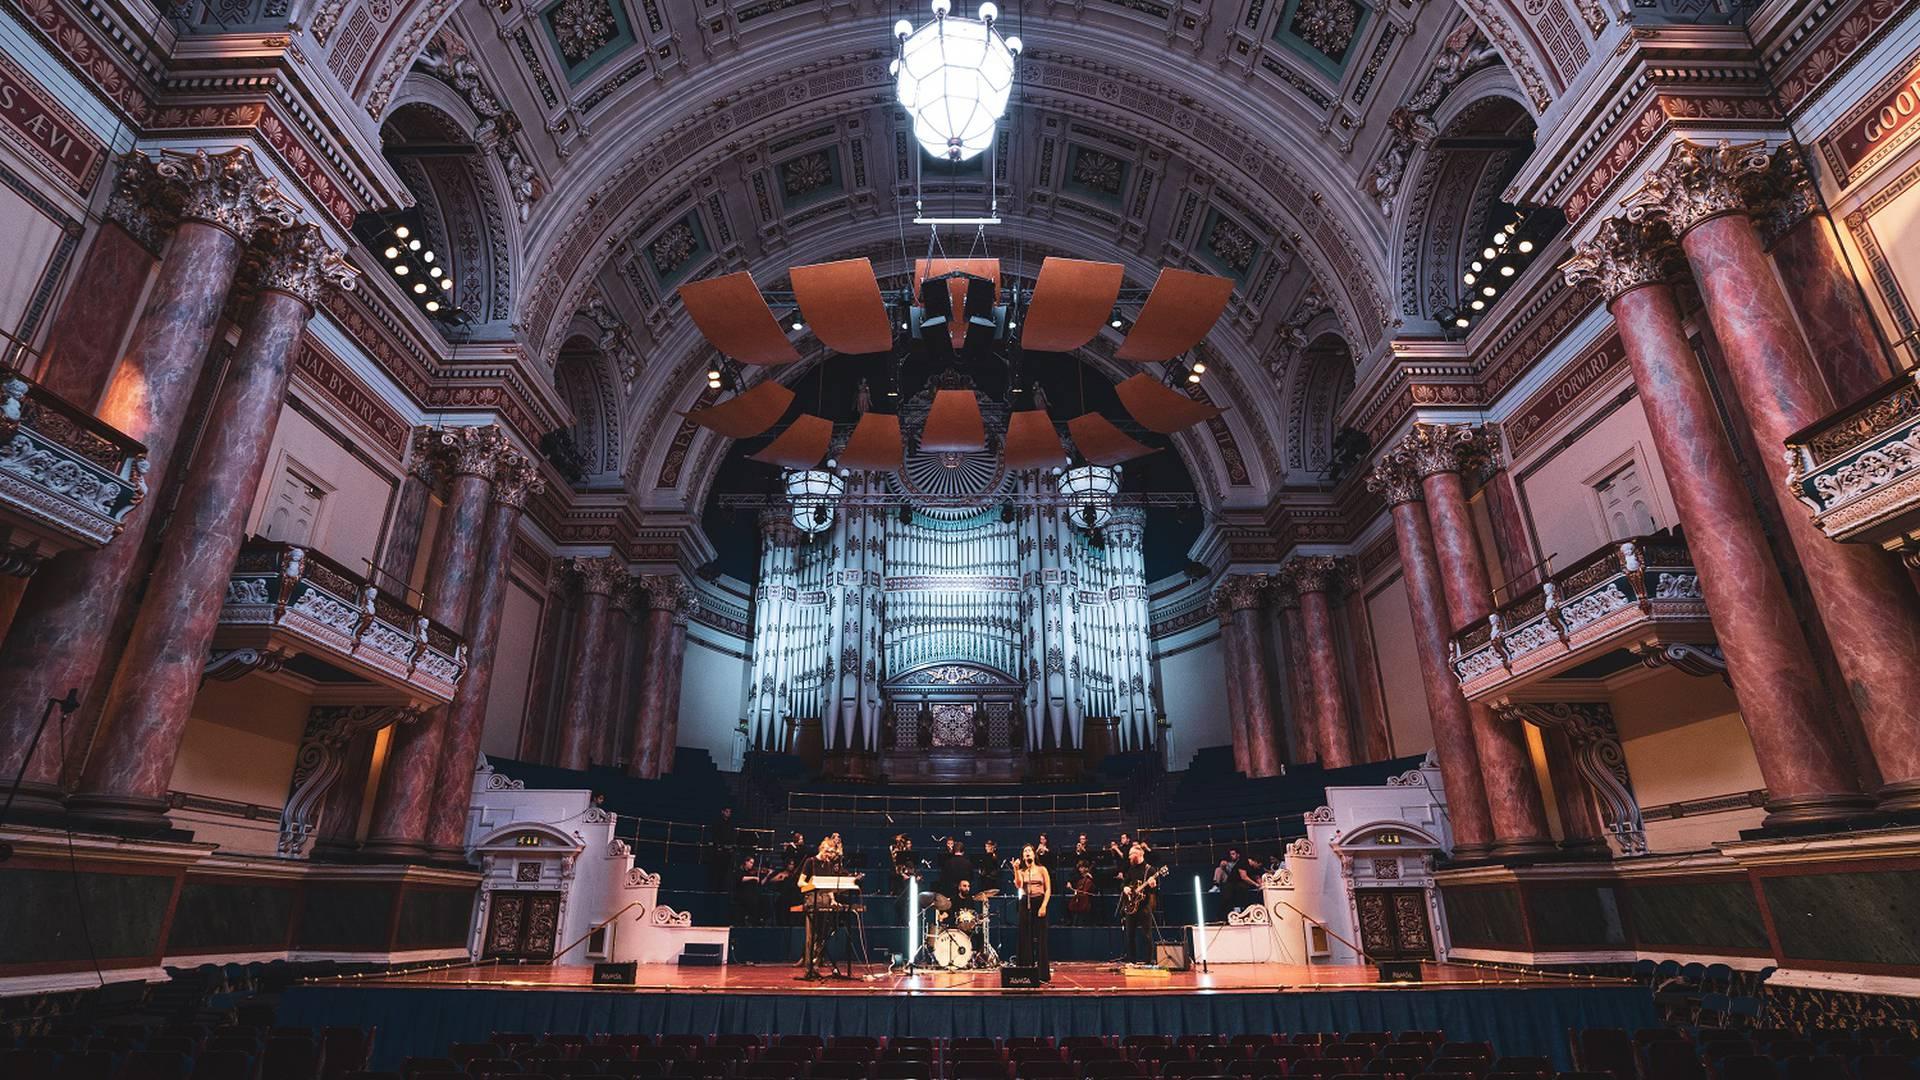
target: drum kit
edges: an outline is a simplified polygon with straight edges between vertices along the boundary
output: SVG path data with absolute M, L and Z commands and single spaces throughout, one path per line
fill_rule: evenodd
M 984 903 L 978 908 L 956 906 L 952 898 L 940 893 L 930 893 L 922 898 L 922 907 L 930 910 L 923 951 L 931 960 L 930 967 L 951 971 L 999 967 L 1000 959 L 990 939 L 990 910 Z M 998 889 L 976 892 L 968 899 L 985 902 L 997 894 Z

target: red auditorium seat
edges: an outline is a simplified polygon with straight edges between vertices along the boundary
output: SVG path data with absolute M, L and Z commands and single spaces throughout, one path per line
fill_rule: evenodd
M 488 1058 L 498 1058 L 506 1056 L 506 1051 L 500 1046 L 493 1043 L 456 1043 L 449 1047 L 448 1057 L 463 1068 L 473 1061 Z
M 179 1052 L 142 1050 L 129 1053 L 116 1076 L 118 1080 L 187 1080 L 187 1057 Z
M 1297 1077 L 1331 1077 L 1343 1074 L 1359 1072 L 1363 1065 L 1359 1060 L 1351 1058 L 1314 1058 L 1292 1063 L 1289 1068 L 1289 1075 Z
M 1890 1054 L 1863 1055 L 1855 1061 L 1854 1066 L 1859 1080 L 1920 1080 L 1920 1070 L 1916 1070 L 1909 1058 Z
M 1075 1080 L 1079 1073 L 1074 1065 L 1061 1060 L 1056 1056 L 1050 1058 L 1016 1059 L 1012 1067 L 1017 1080 Z M 875 1080 L 883 1080 L 876 1075 Z
M 932 1065 L 929 1059 L 903 1059 L 877 1061 L 870 1069 L 870 1080 L 930 1080 L 932 1073 Z
M 53 1080 L 60 1053 L 50 1048 L 17 1048 L 0 1052 L 0 1075 L 26 1080 Z
M 796 1080 L 803 1075 L 805 1067 L 802 1062 L 786 1060 L 769 1060 L 763 1059 L 747 1063 L 736 1071 L 736 1076 L 742 1080 Z
M 1555 1072 L 1552 1061 L 1544 1056 L 1503 1056 L 1494 1061 L 1493 1071 L 1552 1078 Z
M 199 1054 L 194 1060 L 192 1080 L 252 1080 L 256 1073 L 254 1055 L 245 1052 L 229 1050 L 207 1050 Z
M 873 1062 L 879 1056 L 879 1048 L 874 1045 L 843 1045 L 835 1042 L 830 1044 L 822 1051 L 819 1061 L 824 1062 L 856 1062 L 864 1065 Z
M 1634 1042 L 1625 1030 L 1616 1028 L 1595 1028 L 1569 1032 L 1569 1041 L 1574 1063 L 1580 1069 L 1613 1075 L 1623 1080 L 1631 1080 L 1638 1075 L 1637 1055 Z
M 1779 1080 L 1780 1072 L 1773 1057 L 1756 1054 L 1726 1054 L 1717 1059 L 1713 1072 L 1717 1080 Z
M 401 1071 L 405 1080 L 418 1080 L 418 1074 L 425 1073 L 447 1072 L 462 1073 L 461 1065 L 449 1058 L 408 1057 L 404 1060 Z
M 514 1044 L 509 1048 L 511 1057 L 517 1061 L 531 1062 L 566 1059 L 568 1055 L 568 1047 L 549 1043 Z
M 610 1033 L 602 1037 L 602 1045 L 627 1049 L 630 1053 L 635 1048 L 653 1046 L 651 1036 L 643 1033 Z M 758 1047 L 759 1043 L 757 1037 L 748 1037 L 754 1039 L 753 1045 Z
M 809 1074 L 812 1080 L 867 1080 L 869 1071 L 868 1063 L 853 1061 L 823 1061 L 813 1065 Z
M 664 1047 L 679 1047 L 695 1053 L 708 1047 L 708 1041 L 705 1036 L 694 1034 L 661 1035 L 655 1044 Z
M 1303 1061 L 1317 1056 L 1317 1047 L 1308 1045 L 1292 1044 L 1271 1044 L 1256 1047 L 1255 1056 L 1256 1060 L 1291 1062 Z
M 823 1049 L 825 1045 L 825 1041 L 821 1036 L 808 1034 L 790 1034 L 779 1036 L 778 1045 L 785 1046 L 802 1046 L 812 1048 L 816 1050 Z
M 1008 1067 L 1004 1062 L 996 1060 L 960 1060 L 952 1063 L 948 1075 L 953 1080 L 1004 1080 L 1011 1075 Z
M 379 1071 L 361 1070 L 344 1074 L 342 1080 L 403 1080 L 401 1073 L 394 1071 Z
M 539 1039 L 534 1033 L 522 1032 L 493 1032 L 488 1041 L 495 1045 L 511 1050 L 513 1046 L 535 1044 Z
M 603 1063 L 602 1070 L 606 1075 L 613 1076 L 652 1078 L 664 1077 L 666 1073 L 665 1063 L 657 1060 L 615 1060 Z
M 1645 1080 L 1705 1080 L 1707 1073 L 1690 1042 L 1660 1039 L 1647 1042 L 1643 1048 Z
M 523 1066 L 521 1062 L 510 1058 L 478 1058 L 467 1063 L 466 1070 L 471 1076 L 481 1077 L 507 1075 L 517 1075 L 531 1070 Z

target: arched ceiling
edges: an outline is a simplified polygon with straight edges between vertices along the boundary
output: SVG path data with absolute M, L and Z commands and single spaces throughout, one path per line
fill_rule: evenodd
M 925 249 L 925 232 L 912 232 L 911 140 L 886 71 L 894 18 L 924 19 L 924 3 L 843 0 L 438 0 L 411 8 L 367 0 L 324 0 L 313 24 L 334 69 L 375 116 L 405 100 L 412 81 L 431 76 L 465 96 L 484 128 L 517 218 L 512 333 L 550 369 L 588 316 L 625 388 L 619 451 L 625 484 L 643 507 L 681 506 L 701 488 L 695 463 L 714 448 L 676 418 L 702 395 L 706 351 L 672 293 L 683 281 L 746 268 L 766 287 L 793 265 L 864 253 L 885 276 Z M 1031 274 L 1044 253 L 1121 262 L 1139 287 L 1168 264 L 1234 277 L 1241 284 L 1208 345 L 1215 361 L 1207 390 L 1231 411 L 1187 456 L 1197 485 L 1224 505 L 1264 506 L 1283 485 L 1313 482 L 1304 416 L 1320 415 L 1331 375 L 1301 373 L 1327 356 L 1305 344 L 1334 333 L 1354 363 L 1379 350 L 1400 317 L 1400 238 L 1375 182 L 1398 137 L 1388 118 L 1417 94 L 1445 94 L 1467 70 L 1518 55 L 1525 70 L 1505 80 L 1512 96 L 1544 109 L 1561 83 L 1546 80 L 1494 0 L 1411 5 L 1377 0 L 1086 0 L 1001 3 L 1028 46 L 998 159 L 1004 224 L 988 237 L 1010 272 Z M 931 185 L 936 197 L 979 197 L 982 176 Z M 410 80 L 395 57 L 424 56 Z

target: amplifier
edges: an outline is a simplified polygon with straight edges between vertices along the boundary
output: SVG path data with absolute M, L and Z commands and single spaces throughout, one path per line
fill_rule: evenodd
M 1422 982 L 1421 962 L 1417 960 L 1391 960 L 1378 963 L 1378 977 L 1381 982 Z
M 635 985 L 637 981 L 637 962 L 598 962 L 593 965 L 592 979 L 593 985 Z
M 1002 988 L 1032 988 L 1044 985 L 1040 980 L 1038 967 L 1032 966 L 1007 965 L 1000 968 L 1001 984 Z
M 1191 959 L 1186 943 L 1161 943 L 1156 946 L 1156 965 L 1170 971 L 1188 971 L 1191 966 Z

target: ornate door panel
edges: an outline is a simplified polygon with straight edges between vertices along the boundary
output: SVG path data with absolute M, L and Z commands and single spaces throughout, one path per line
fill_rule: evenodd
M 557 948 L 558 922 L 561 898 L 559 893 L 498 890 L 490 894 L 488 924 L 484 940 L 483 958 L 490 958 L 542 962 L 551 960 Z
M 974 708 L 971 704 L 941 703 L 932 705 L 930 709 L 933 719 L 932 744 L 936 747 L 971 747 L 974 743 Z
M 1361 946 L 1372 960 L 1431 959 L 1433 955 L 1433 942 L 1424 889 L 1359 889 L 1354 894 Z

